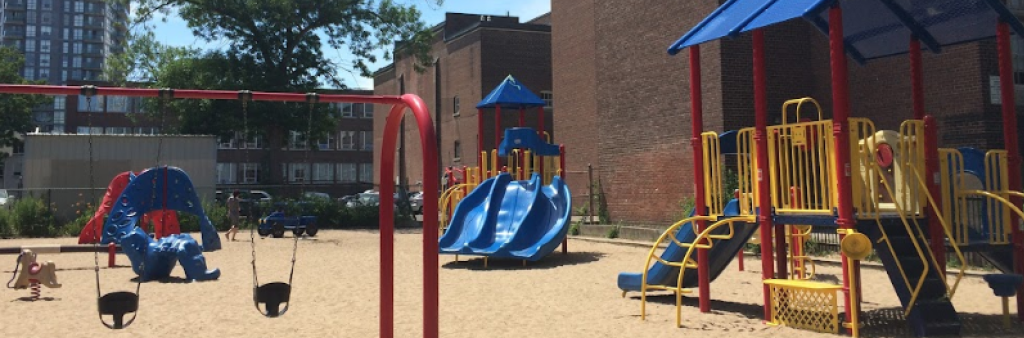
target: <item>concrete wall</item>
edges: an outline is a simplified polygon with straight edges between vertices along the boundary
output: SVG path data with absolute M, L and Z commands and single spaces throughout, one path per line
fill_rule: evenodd
M 94 205 L 101 199 L 112 179 L 118 174 L 129 170 L 140 171 L 154 166 L 157 161 L 157 149 L 162 137 L 160 163 L 181 168 L 189 175 L 201 200 L 213 200 L 216 180 L 217 140 L 212 136 L 131 136 L 95 135 L 92 139 L 93 174 L 90 179 L 89 144 L 88 135 L 65 135 L 31 134 L 25 137 L 25 149 L 23 179 L 24 197 L 29 195 L 46 198 L 58 217 L 70 218 L 74 215 L 79 203 L 92 201 Z

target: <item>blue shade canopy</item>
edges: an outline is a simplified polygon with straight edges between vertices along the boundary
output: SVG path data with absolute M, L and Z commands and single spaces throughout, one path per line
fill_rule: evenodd
M 741 33 L 802 17 L 827 35 L 829 28 L 829 7 L 837 1 L 843 10 L 844 45 L 849 56 L 859 62 L 907 53 L 909 49 L 908 42 L 912 36 L 917 37 L 923 45 L 938 54 L 942 47 L 995 37 L 997 22 L 1006 21 L 1018 35 L 1024 36 L 1024 25 L 998 0 L 728 0 L 677 41 L 670 46 L 668 52 L 673 55 L 688 47 L 725 37 L 736 37 Z
M 538 107 L 542 107 L 546 105 L 544 101 L 510 75 L 509 75 L 475 107 L 478 108 L 493 108 L 499 105 L 503 107 L 519 108 Z

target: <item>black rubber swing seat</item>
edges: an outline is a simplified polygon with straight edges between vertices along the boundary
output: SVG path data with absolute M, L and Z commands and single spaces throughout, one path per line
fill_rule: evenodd
M 264 316 L 273 318 L 284 314 L 288 309 L 287 304 L 281 310 L 280 305 L 284 303 L 289 303 L 291 286 L 288 283 L 278 282 L 263 284 L 254 290 L 254 296 L 257 308 L 259 311 L 259 304 L 264 304 L 266 311 L 260 311 Z
M 137 312 L 139 304 L 139 298 L 137 294 L 131 292 L 124 291 L 120 292 L 115 292 L 104 295 L 98 299 L 98 307 L 101 320 L 106 327 L 113 329 L 121 329 L 130 325 L 135 320 L 134 315 L 126 324 L 123 319 L 126 314 Z M 103 320 L 103 315 L 111 315 L 113 318 L 113 324 L 109 324 Z

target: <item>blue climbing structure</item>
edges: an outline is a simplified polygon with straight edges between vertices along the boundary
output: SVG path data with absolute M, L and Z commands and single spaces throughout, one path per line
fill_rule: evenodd
M 127 186 L 115 202 L 104 225 L 101 240 L 102 244 L 113 243 L 120 244 L 132 263 L 133 270 L 145 280 L 161 279 L 168 276 L 176 263 L 181 263 L 189 280 L 207 280 L 219 278 L 219 270 L 207 270 L 202 252 L 219 250 L 221 246 L 220 239 L 214 227 L 205 213 L 194 186 L 187 174 L 181 168 L 164 166 L 147 169 L 137 176 L 133 176 Z M 187 234 L 172 235 L 156 241 L 146 235 L 139 223 L 145 213 L 162 209 L 189 213 L 198 216 L 203 240 L 202 246 Z

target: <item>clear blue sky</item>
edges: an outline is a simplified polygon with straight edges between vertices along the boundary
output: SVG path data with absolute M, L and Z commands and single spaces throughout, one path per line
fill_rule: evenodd
M 422 21 L 431 27 L 443 21 L 445 12 L 454 12 L 476 14 L 505 15 L 517 16 L 524 22 L 534 18 L 550 11 L 550 0 L 529 0 L 507 1 L 481 0 L 446 0 L 442 6 L 437 6 L 435 2 L 428 0 L 407 0 L 398 2 L 416 5 L 423 14 Z M 157 39 L 162 43 L 179 46 L 195 46 L 207 49 L 216 49 L 226 47 L 226 42 L 218 41 L 208 43 L 194 37 L 184 21 L 173 15 L 164 22 L 156 21 L 156 31 Z M 372 89 L 372 79 L 360 77 L 356 74 L 340 70 L 338 76 L 346 80 L 346 84 L 354 88 Z M 352 57 L 346 50 L 324 49 L 324 52 L 327 57 L 344 64 L 349 64 Z M 372 71 L 391 63 L 378 58 L 378 62 L 369 66 Z

